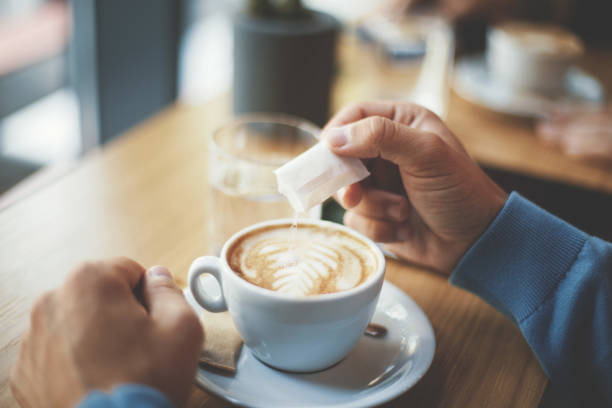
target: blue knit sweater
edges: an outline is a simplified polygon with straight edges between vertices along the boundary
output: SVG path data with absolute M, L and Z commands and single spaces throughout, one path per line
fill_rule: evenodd
M 451 282 L 478 295 L 517 324 L 547 374 L 556 393 L 562 393 L 569 406 L 612 407 L 612 244 L 586 234 L 546 212 L 514 192 L 496 219 L 459 263 L 451 277 Z
M 531 203 L 516 193 L 512 193 L 503 209 L 488 229 L 462 259 L 451 275 L 452 283 L 476 294 L 517 324 L 543 367 L 557 393 L 562 393 L 569 406 L 600 407 L 612 407 L 612 244 L 589 236 Z M 97 392 L 90 393 L 80 404 L 81 408 L 118 407 L 147 407 L 164 408 L 172 406 L 165 396 L 151 388 L 137 385 L 125 385 L 108 394 Z

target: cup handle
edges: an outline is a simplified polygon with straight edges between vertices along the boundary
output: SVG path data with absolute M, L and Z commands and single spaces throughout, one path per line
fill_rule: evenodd
M 227 307 L 223 294 L 220 259 L 214 256 L 205 256 L 196 259 L 191 265 L 188 276 L 189 288 L 195 300 L 205 309 L 214 313 L 226 311 Z M 217 281 L 221 290 L 220 296 L 214 297 L 204 290 L 201 280 L 199 279 L 202 274 L 211 274 Z

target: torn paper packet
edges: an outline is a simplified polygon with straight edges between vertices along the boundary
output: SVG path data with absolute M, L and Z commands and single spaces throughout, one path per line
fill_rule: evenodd
M 370 174 L 360 159 L 339 156 L 330 151 L 326 142 L 320 142 L 297 157 L 275 170 L 279 192 L 286 197 L 296 212 L 304 212 L 321 203 L 342 188 L 366 178 Z

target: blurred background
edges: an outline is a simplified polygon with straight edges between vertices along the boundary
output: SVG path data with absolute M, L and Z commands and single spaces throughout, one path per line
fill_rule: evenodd
M 601 80 L 596 73 L 612 71 L 609 55 L 612 33 L 603 11 L 610 5 L 604 0 L 550 0 L 535 2 L 524 0 L 309 0 L 305 1 L 139 0 L 0 0 L 0 198 L 24 188 L 19 184 L 35 173 L 49 182 L 70 170 L 72 163 L 173 103 L 198 106 L 215 100 L 232 106 L 233 112 L 279 111 L 303 117 L 322 127 L 331 113 L 347 102 L 374 98 L 405 99 L 424 104 L 442 117 L 452 119 L 453 105 L 449 103 L 453 80 L 456 92 L 464 101 L 501 115 L 495 123 L 518 122 L 537 130 L 543 119 L 550 119 L 555 109 L 563 110 L 575 102 L 593 112 L 605 109 L 609 83 Z M 528 94 L 528 98 L 510 100 L 491 91 L 490 78 L 479 77 L 486 66 L 487 34 L 495 24 L 514 19 L 557 25 L 577 35 L 587 51 L 605 56 L 585 64 L 595 69 L 577 72 L 562 96 Z M 610 191 L 543 180 L 523 172 L 510 172 L 489 163 L 481 163 L 503 187 L 523 191 L 537 202 L 591 231 L 604 235 L 610 226 L 600 220 L 610 207 Z M 596 166 L 607 168 L 612 159 L 612 121 L 609 113 L 598 114 L 595 122 L 602 141 L 586 138 Z M 575 204 L 564 207 L 557 204 L 569 196 L 573 203 L 591 203 L 597 216 L 591 221 L 579 215 Z M 305 21 L 305 9 L 314 10 Z M 564 148 L 553 141 L 551 149 Z
M 232 81 L 232 13 L 245 6 L 245 2 L 213 0 L 149 1 L 138 0 L 126 2 L 112 0 L 107 2 L 55 0 L 0 0 L 0 194 L 7 191 L 21 180 L 44 166 L 69 162 L 124 131 L 177 99 L 190 104 L 203 103 L 230 89 Z
M 180 97 L 190 102 L 203 101 L 227 89 L 231 83 L 231 29 L 229 17 L 233 4 L 225 1 L 151 1 L 111 2 L 52 0 L 0 0 L 0 194 L 7 191 L 25 177 L 46 166 L 65 168 L 67 164 L 149 116 Z

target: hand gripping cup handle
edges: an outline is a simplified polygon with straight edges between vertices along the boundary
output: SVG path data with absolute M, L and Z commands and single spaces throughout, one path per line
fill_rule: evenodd
M 214 256 L 203 256 L 195 260 L 190 267 L 188 278 L 189 288 L 195 300 L 205 309 L 214 313 L 226 311 L 227 307 L 223 294 L 222 286 L 221 271 L 222 266 L 219 258 Z M 213 296 L 207 292 L 199 277 L 204 274 L 211 274 L 219 284 L 220 292 L 220 296 Z

